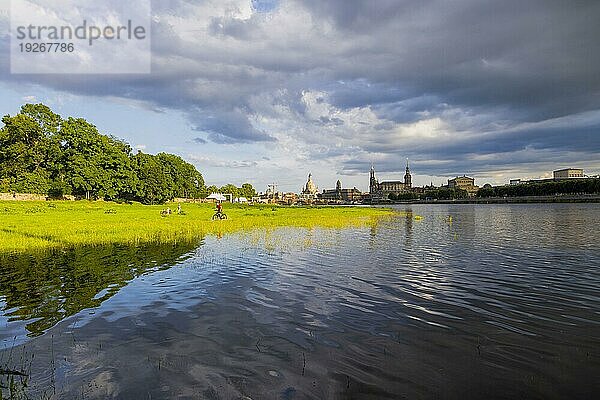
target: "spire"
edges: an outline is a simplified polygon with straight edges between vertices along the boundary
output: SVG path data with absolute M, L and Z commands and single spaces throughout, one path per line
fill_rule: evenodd
M 374 193 L 376 192 L 378 188 L 377 189 L 378 184 L 375 175 L 375 170 L 372 162 L 371 165 L 370 174 L 369 191 L 370 193 Z
M 412 177 L 410 171 L 408 158 L 407 157 L 406 166 L 406 172 L 404 178 L 404 182 L 405 186 L 410 187 L 408 188 L 412 187 Z

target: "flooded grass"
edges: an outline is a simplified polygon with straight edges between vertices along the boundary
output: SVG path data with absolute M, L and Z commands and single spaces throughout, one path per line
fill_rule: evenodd
M 600 214 L 598 205 L 401 205 L 391 217 L 369 215 L 350 219 L 366 225 L 339 229 L 308 225 L 310 215 L 355 215 L 351 209 L 225 208 L 231 220 L 213 223 L 205 219 L 213 213 L 209 206 L 183 205 L 186 215 L 158 216 L 163 207 L 122 206 L 100 203 L 39 204 L 47 208 L 33 214 L 30 204 L 14 204 L 10 220 L 71 214 L 81 219 L 90 214 L 85 230 L 109 217 L 155 219 L 166 226 L 193 217 L 206 227 L 226 226 L 251 215 L 274 214 L 266 224 L 208 235 L 196 240 L 134 245 L 111 244 L 0 254 L 0 398 L 44 399 L 249 398 L 255 399 L 398 398 L 596 398 L 598 369 L 596 324 L 600 283 L 597 221 Z M 305 214 L 304 227 L 277 226 L 281 213 Z M 91 210 L 60 210 L 73 205 Z
M 297 207 L 226 205 L 227 220 L 211 221 L 214 210 L 212 204 L 183 204 L 183 214 L 176 214 L 177 204 L 150 206 L 138 204 L 121 204 L 105 202 L 83 202 L 0 202 L 0 252 L 27 252 L 33 250 L 58 249 L 76 246 L 89 246 L 114 244 L 169 243 L 185 240 L 191 240 L 208 234 L 221 235 L 233 232 L 283 226 L 336 228 L 367 225 L 377 219 L 388 217 L 394 213 L 390 209 L 359 207 Z M 168 207 L 175 212 L 167 216 L 160 213 Z

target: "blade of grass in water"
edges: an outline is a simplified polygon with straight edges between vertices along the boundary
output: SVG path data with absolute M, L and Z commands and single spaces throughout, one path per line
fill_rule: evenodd
M 226 205 L 224 210 L 228 217 L 225 221 L 211 221 L 214 209 L 212 204 L 183 204 L 183 214 L 161 215 L 161 210 L 168 208 L 177 209 L 177 204 L 150 206 L 138 204 L 122 204 L 99 202 L 0 202 L 0 252 L 24 252 L 36 250 L 88 245 L 157 243 L 168 243 L 180 240 L 188 240 L 208 234 L 224 234 L 239 231 L 282 226 L 337 228 L 366 225 L 393 214 L 392 210 L 380 208 L 358 207 L 295 207 Z

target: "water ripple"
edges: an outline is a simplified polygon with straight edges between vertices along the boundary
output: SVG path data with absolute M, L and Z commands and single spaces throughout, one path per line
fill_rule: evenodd
M 10 340 L 29 324 L 46 334 L 34 339 L 23 339 L 23 349 L 37 354 L 32 366 L 33 391 L 58 381 L 65 398 L 78 396 L 132 398 L 149 397 L 285 399 L 364 398 L 595 398 L 600 389 L 596 383 L 600 370 L 600 253 L 594 245 L 600 238 L 595 221 L 600 220 L 600 205 L 554 205 L 536 206 L 406 206 L 398 217 L 368 227 L 343 230 L 285 229 L 204 239 L 200 247 L 183 248 L 166 258 L 156 249 L 151 256 L 119 265 L 113 251 L 98 258 L 111 267 L 99 274 L 79 263 L 65 265 L 60 276 L 36 282 L 28 270 L 3 269 L 0 278 L 0 320 L 2 345 L 10 351 Z M 51 377 L 49 348 L 55 349 L 62 377 Z M 84 291 L 89 301 L 84 309 L 73 308 Z M 413 217 L 417 214 L 425 218 L 417 222 Z

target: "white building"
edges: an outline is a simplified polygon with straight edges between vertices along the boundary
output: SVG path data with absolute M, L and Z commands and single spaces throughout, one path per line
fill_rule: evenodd
M 569 179 L 578 178 L 584 178 L 585 176 L 583 170 L 584 169 L 572 168 L 568 168 L 564 169 L 553 171 L 553 176 L 555 180 Z

